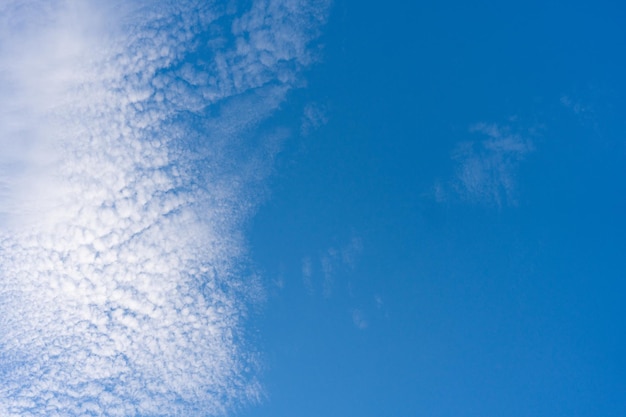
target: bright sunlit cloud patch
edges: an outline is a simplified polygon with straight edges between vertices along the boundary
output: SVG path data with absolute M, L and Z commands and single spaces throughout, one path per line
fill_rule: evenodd
M 0 273 L 0 414 L 4 416 L 136 416 L 212 415 L 224 413 L 235 404 L 256 399 L 261 391 L 254 377 L 254 352 L 243 341 L 241 328 L 248 301 L 257 297 L 258 285 L 245 275 L 241 263 L 244 253 L 240 226 L 258 199 L 253 187 L 262 179 L 283 135 L 258 133 L 257 126 L 279 108 L 291 88 L 298 86 L 299 71 L 314 60 L 308 50 L 326 16 L 326 1 L 257 1 L 241 11 L 234 3 L 195 1 L 84 2 L 31 0 L 6 2 L 0 8 Z

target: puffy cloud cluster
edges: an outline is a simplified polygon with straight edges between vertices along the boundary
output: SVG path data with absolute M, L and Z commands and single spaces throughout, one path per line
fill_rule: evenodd
M 299 85 L 299 71 L 312 61 L 311 46 L 325 17 L 328 4 L 323 1 L 259 0 L 243 11 L 233 3 L 200 1 L 85 2 L 28 0 L 4 2 L 0 9 L 0 217 L 0 416 L 193 416 L 222 414 L 238 402 L 256 399 L 260 391 L 254 376 L 254 352 L 241 336 L 247 301 L 256 296 L 257 285 L 243 273 L 241 225 L 256 201 L 254 188 L 270 163 L 279 135 L 259 135 L 257 127 L 280 106 L 289 90 Z

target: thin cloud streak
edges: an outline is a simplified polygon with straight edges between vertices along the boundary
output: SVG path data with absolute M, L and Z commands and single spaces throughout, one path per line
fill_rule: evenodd
M 327 2 L 259 1 L 243 12 L 216 2 L 136 2 L 102 7 L 99 2 L 8 2 L 1 6 L 0 55 L 0 145 L 4 151 L 0 159 L 0 392 L 0 413 L 4 416 L 130 416 L 217 415 L 242 402 L 255 401 L 262 391 L 254 377 L 255 353 L 243 340 L 242 323 L 258 284 L 246 277 L 241 223 L 251 214 L 258 197 L 253 189 L 266 174 L 277 146 L 271 135 L 258 134 L 256 127 L 280 107 L 289 90 L 299 85 L 299 71 L 315 59 L 308 50 L 326 16 Z

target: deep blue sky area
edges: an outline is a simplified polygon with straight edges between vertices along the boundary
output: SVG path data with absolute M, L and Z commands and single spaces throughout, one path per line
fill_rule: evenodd
M 310 130 L 294 126 L 270 180 L 270 195 L 249 225 L 251 255 L 267 286 L 267 303 L 251 322 L 266 366 L 262 378 L 268 396 L 261 405 L 240 411 L 242 416 L 581 416 L 626 416 L 626 302 L 626 220 L 626 112 L 624 74 L 626 67 L 626 6 L 618 2 L 381 2 L 336 0 L 322 38 L 321 61 L 307 73 L 307 89 L 296 91 L 283 112 L 291 117 L 303 108 L 314 109 L 318 117 Z

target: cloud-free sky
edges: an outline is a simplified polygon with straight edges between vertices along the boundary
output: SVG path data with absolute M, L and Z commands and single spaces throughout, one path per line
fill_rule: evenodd
M 134 1 L 5 0 L 0 6 L 0 417 L 79 416 L 452 416 L 626 416 L 626 220 L 625 27 L 626 7 L 616 2 L 382 2 L 346 0 Z

